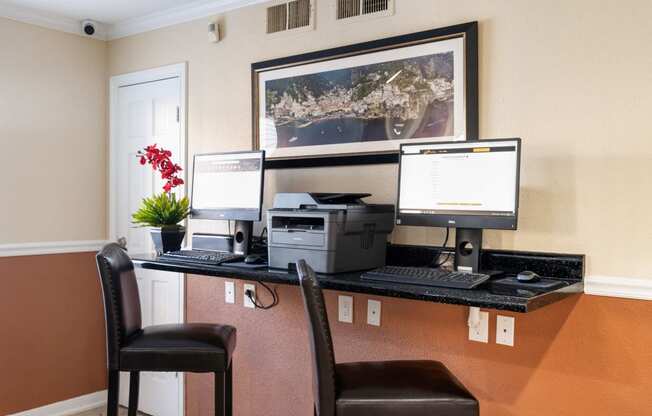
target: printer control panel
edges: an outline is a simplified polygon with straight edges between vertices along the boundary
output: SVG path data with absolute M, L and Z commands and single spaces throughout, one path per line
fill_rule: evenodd
M 272 231 L 276 230 L 289 231 L 324 231 L 324 218 L 310 217 L 300 217 L 278 216 L 274 216 L 271 221 L 272 225 Z

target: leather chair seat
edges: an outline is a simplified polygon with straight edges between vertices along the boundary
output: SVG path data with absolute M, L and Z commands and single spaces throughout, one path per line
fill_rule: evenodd
M 476 416 L 479 410 L 477 401 L 449 371 L 443 364 L 435 361 L 386 361 L 376 362 L 343 363 L 335 365 L 337 391 L 336 408 L 336 416 Z
M 120 351 L 121 370 L 127 371 L 132 370 L 147 371 L 218 372 L 227 371 L 236 343 L 236 329 L 228 325 L 207 324 L 201 323 L 190 323 L 188 324 L 174 324 L 151 326 L 145 328 L 128 339 L 126 344 Z

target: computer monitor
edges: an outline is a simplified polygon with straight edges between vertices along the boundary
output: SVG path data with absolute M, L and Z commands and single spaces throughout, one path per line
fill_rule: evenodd
M 247 254 L 251 239 L 253 221 L 260 221 L 261 217 L 262 207 L 264 176 L 264 150 L 253 152 L 241 152 L 202 154 L 194 155 L 194 164 L 191 203 L 191 218 L 196 219 L 225 220 L 236 220 L 234 238 L 234 252 L 241 254 Z
M 468 267 L 478 272 L 483 228 L 513 230 L 517 229 L 519 189 L 520 155 L 521 139 L 510 139 L 409 144 L 400 147 L 399 182 L 396 224 L 456 228 L 456 267 Z

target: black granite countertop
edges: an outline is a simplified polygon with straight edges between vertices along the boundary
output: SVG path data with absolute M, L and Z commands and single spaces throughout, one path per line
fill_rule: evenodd
M 583 293 L 584 255 L 573 255 L 495 250 L 484 250 L 482 257 L 483 270 L 502 270 L 508 276 L 523 270 L 531 270 L 549 279 L 561 281 L 565 286 L 551 291 L 543 291 L 524 285 L 512 289 L 499 288 L 491 282 L 486 283 L 475 289 L 469 290 L 440 288 L 365 281 L 361 279 L 361 272 L 342 273 L 330 275 L 318 275 L 322 288 L 342 291 L 441 303 L 480 307 L 526 313 L 573 295 Z M 190 274 L 294 285 L 299 285 L 298 276 L 293 271 L 266 268 L 246 269 L 225 265 L 220 266 L 163 262 L 154 255 L 132 255 L 133 263 L 142 268 Z M 407 266 L 425 266 L 432 260 L 433 256 L 441 252 L 439 248 L 395 245 L 388 248 L 387 264 Z

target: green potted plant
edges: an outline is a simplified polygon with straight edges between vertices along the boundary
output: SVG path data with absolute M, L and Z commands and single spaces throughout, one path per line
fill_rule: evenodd
M 185 228 L 180 224 L 190 213 L 190 203 L 187 197 L 179 198 L 171 190 L 185 183 L 178 175 L 182 168 L 171 161 L 172 153 L 168 150 L 158 148 L 155 143 L 138 152 L 141 165 L 151 164 L 153 170 L 159 172 L 164 181 L 163 192 L 143 199 L 141 206 L 132 216 L 133 223 L 142 226 L 151 227 L 151 235 L 157 252 L 162 253 L 179 250 L 185 236 Z

